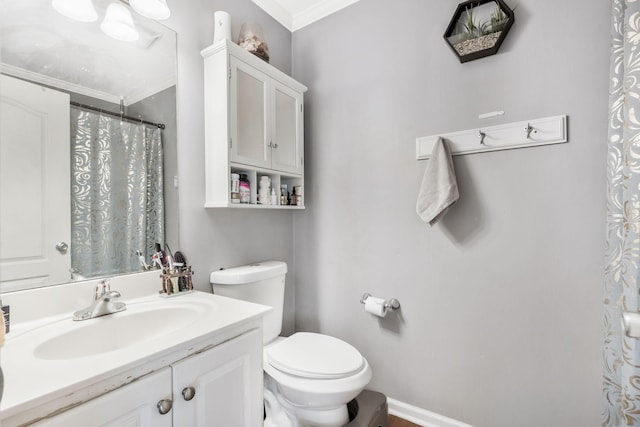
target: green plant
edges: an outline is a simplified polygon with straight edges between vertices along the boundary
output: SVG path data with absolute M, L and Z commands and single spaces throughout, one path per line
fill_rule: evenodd
M 492 32 L 496 32 L 501 31 L 504 25 L 504 21 L 505 21 L 507 17 L 504 12 L 497 4 L 495 9 L 491 15 L 491 26 Z
M 476 31 L 476 27 L 473 15 L 473 10 L 468 8 L 465 9 L 466 15 L 466 21 L 464 25 L 464 29 L 468 34 L 472 34 Z
M 484 22 L 476 23 L 473 14 L 473 10 L 469 8 L 465 8 L 466 16 L 466 20 L 464 24 L 464 29 L 467 34 L 469 38 L 476 38 L 484 35 L 489 32 L 489 22 Z

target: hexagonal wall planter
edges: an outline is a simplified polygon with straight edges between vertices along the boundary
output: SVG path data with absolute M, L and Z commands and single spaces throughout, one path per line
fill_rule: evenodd
M 454 14 L 444 35 L 446 41 L 462 63 L 477 59 L 497 53 L 514 21 L 514 12 L 501 0 L 469 0 L 458 5 Z

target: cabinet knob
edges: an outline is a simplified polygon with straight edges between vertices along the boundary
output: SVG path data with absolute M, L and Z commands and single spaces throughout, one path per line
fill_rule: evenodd
M 274 145 L 273 143 L 273 148 L 277 149 L 278 148 L 278 144 L 276 142 Z
M 59 242 L 55 245 L 55 249 L 59 252 L 63 254 L 67 252 L 68 248 L 68 244 L 64 242 Z
M 157 404 L 157 408 L 160 414 L 164 415 L 171 411 L 172 407 L 172 400 L 170 399 L 162 399 L 164 400 L 160 400 Z
M 184 399 L 184 400 L 188 401 L 192 400 L 195 396 L 196 392 L 195 388 L 190 386 L 191 387 L 187 387 L 182 390 L 182 395 Z

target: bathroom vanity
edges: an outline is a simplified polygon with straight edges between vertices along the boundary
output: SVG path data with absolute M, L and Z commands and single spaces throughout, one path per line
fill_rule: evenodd
M 5 393 L 0 406 L 0 423 L 3 427 L 24 426 L 91 426 L 96 425 L 125 426 L 203 426 L 218 425 L 249 426 L 260 425 L 262 421 L 262 315 L 271 308 L 206 293 L 196 292 L 171 298 L 160 298 L 155 291 L 140 296 L 140 287 L 130 291 L 118 286 L 127 307 L 125 311 L 84 321 L 72 322 L 71 311 L 38 318 L 19 314 L 29 295 L 3 295 L 3 304 L 10 303 L 16 318 L 2 353 L 2 366 L 5 373 Z M 92 282 L 59 286 L 64 294 L 63 304 L 81 308 L 87 301 L 77 296 L 92 291 Z M 53 289 L 47 288 L 41 291 L 51 295 Z M 157 285 L 157 271 L 151 280 Z M 23 291 L 33 294 L 39 290 Z

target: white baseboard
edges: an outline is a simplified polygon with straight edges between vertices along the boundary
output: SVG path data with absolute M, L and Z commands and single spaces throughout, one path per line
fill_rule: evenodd
M 401 418 L 424 427 L 474 427 L 470 425 L 426 410 L 391 398 L 387 398 L 388 405 L 390 414 Z

